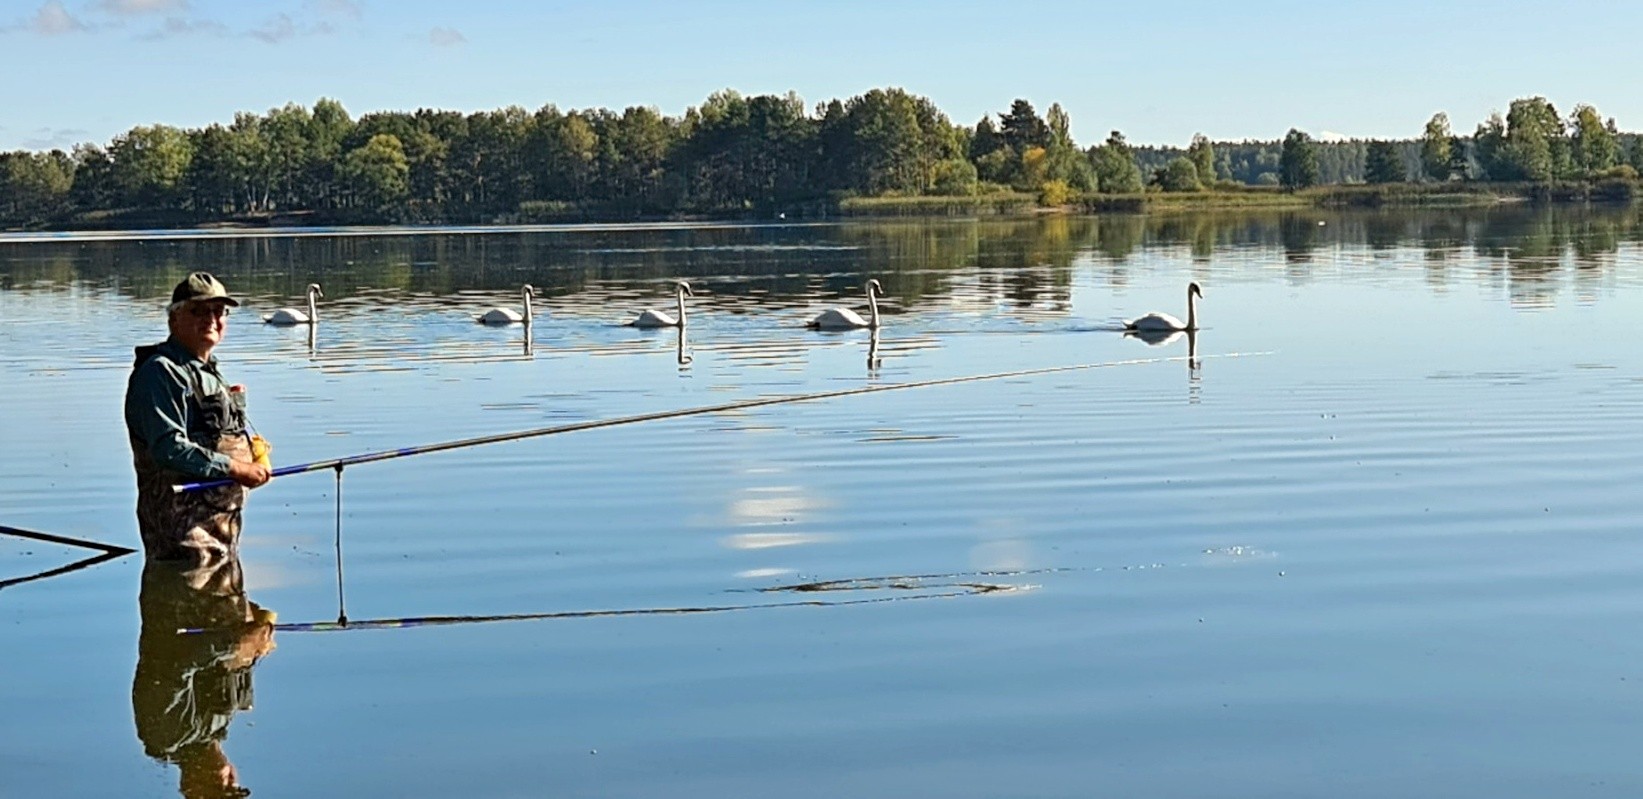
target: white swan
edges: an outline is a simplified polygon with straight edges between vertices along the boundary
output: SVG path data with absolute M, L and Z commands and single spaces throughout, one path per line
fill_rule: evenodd
M 506 325 L 520 323 L 531 325 L 533 321 L 533 308 L 532 301 L 535 291 L 533 285 L 525 284 L 522 288 L 523 310 L 522 314 L 510 308 L 498 307 L 492 308 L 477 318 L 477 322 L 488 325 Z
M 640 328 L 684 327 L 686 323 L 685 307 L 684 300 L 685 296 L 694 296 L 689 284 L 684 281 L 679 281 L 676 285 L 676 292 L 678 316 L 677 320 L 663 312 L 652 309 L 646 309 L 633 321 L 627 325 Z
M 279 309 L 272 313 L 263 317 L 264 323 L 282 326 L 312 325 L 317 323 L 316 299 L 324 296 L 318 283 L 312 283 L 307 286 L 307 312 L 288 307 Z
M 1163 312 L 1153 312 L 1124 323 L 1124 329 L 1131 332 L 1144 331 L 1148 332 L 1159 331 L 1194 331 L 1198 329 L 1196 318 L 1196 299 L 1202 296 L 1201 290 L 1197 282 L 1190 282 L 1187 290 L 1188 308 L 1188 317 L 1184 323 L 1176 317 Z
M 856 312 L 847 308 L 831 308 L 819 314 L 807 323 L 808 328 L 823 330 L 837 330 L 861 328 L 870 328 L 875 330 L 880 327 L 880 318 L 875 296 L 883 291 L 877 279 L 869 279 L 865 285 L 870 311 L 870 319 L 865 320 Z

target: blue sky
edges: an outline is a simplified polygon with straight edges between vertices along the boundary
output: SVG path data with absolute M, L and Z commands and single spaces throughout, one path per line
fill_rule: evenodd
M 424 107 L 470 111 L 554 103 L 563 109 L 649 105 L 675 116 L 725 87 L 749 94 L 797 92 L 809 105 L 893 85 L 930 98 L 957 122 L 970 124 L 1024 96 L 1042 112 L 1054 101 L 1068 109 L 1079 144 L 1096 144 L 1115 128 L 1136 143 L 1185 144 L 1196 131 L 1217 139 L 1278 138 L 1294 126 L 1318 136 L 1411 137 L 1440 109 L 1464 132 L 1517 97 L 1543 94 L 1566 116 L 1577 103 L 1591 103 L 1625 130 L 1643 130 L 1643 93 L 1632 88 L 1643 59 L 1633 37 L 1643 26 L 1643 5 L 1615 0 L 1454 2 L 1403 0 L 1357 3 L 1250 0 L 1243 2 L 934 2 L 843 0 L 836 2 L 467 0 L 0 0 L 0 150 L 64 147 L 83 140 L 100 144 L 135 125 L 159 123 L 188 127 L 231 121 L 234 113 L 335 97 L 353 114 Z

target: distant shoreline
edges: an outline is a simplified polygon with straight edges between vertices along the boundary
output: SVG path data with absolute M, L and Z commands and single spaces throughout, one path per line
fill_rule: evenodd
M 648 218 L 568 211 L 532 218 L 517 213 L 485 222 L 396 225 L 351 224 L 314 211 L 279 212 L 202 221 L 184 212 L 100 212 L 53 225 L 0 229 L 11 241 L 78 233 L 97 237 L 144 232 L 201 237 L 268 230 L 311 231 L 310 235 L 353 235 L 382 230 L 420 231 L 560 230 L 612 225 L 654 226 L 660 228 L 709 225 L 808 223 L 881 218 L 1027 218 L 1049 214 L 1153 214 L 1158 213 L 1366 208 L 1465 208 L 1512 204 L 1567 205 L 1588 204 L 1627 205 L 1639 195 L 1639 181 L 1618 178 L 1609 180 L 1542 183 L 1473 182 L 1330 185 L 1287 191 L 1272 187 L 1222 187 L 1192 192 L 1147 192 L 1135 194 L 1091 194 L 1058 206 L 1040 206 L 1034 194 L 1002 193 L 988 195 L 849 198 L 827 207 L 801 207 L 773 216 L 700 215 Z

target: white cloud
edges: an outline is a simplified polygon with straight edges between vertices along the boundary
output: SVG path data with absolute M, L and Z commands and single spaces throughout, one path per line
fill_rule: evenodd
M 259 27 L 250 31 L 248 35 L 271 44 L 276 44 L 295 37 L 297 33 L 296 25 L 290 16 L 282 13 L 266 21 Z
M 229 28 L 222 23 L 210 20 L 190 20 L 179 17 L 168 17 L 159 28 L 140 37 L 146 41 L 155 41 L 188 36 L 202 36 L 221 37 L 229 35 Z
M 1350 137 L 1344 134 L 1326 130 L 1319 133 L 1317 140 L 1321 142 L 1342 142 L 1350 140 Z
M 452 47 L 465 44 L 467 40 L 461 32 L 451 27 L 435 27 L 429 32 L 428 39 L 429 43 L 436 47 Z
M 304 6 L 321 14 L 359 19 L 363 16 L 363 3 L 352 0 L 305 0 Z
M 96 7 L 103 12 L 117 16 L 131 16 L 147 14 L 173 12 L 184 12 L 188 10 L 188 0 L 101 0 Z
M 63 129 L 41 128 L 34 131 L 32 136 L 22 141 L 25 149 L 41 151 L 56 149 L 62 149 L 67 150 L 75 144 L 86 141 L 90 135 L 88 131 L 80 129 Z
M 49 36 L 91 31 L 91 27 L 70 13 L 60 0 L 48 0 L 23 27 L 35 33 Z
M 335 26 L 326 21 L 300 24 L 289 15 L 281 13 L 264 21 L 259 27 L 249 30 L 244 34 L 270 44 L 279 44 L 297 37 L 327 35 L 337 32 Z

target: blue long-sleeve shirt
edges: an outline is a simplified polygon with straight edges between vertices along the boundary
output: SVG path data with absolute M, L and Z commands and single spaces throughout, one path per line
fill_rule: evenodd
M 192 419 L 189 398 L 196 384 L 192 373 L 198 373 L 200 390 L 209 395 L 224 391 L 226 386 L 216 369 L 216 359 L 202 360 L 169 338 L 157 348 L 157 353 L 166 357 L 151 357 L 136 366 L 129 379 L 124 406 L 124 415 L 133 447 L 147 452 L 158 465 L 202 480 L 228 477 L 230 458 L 216 451 L 217 441 L 197 441 L 190 434 L 200 434 L 200 420 Z

